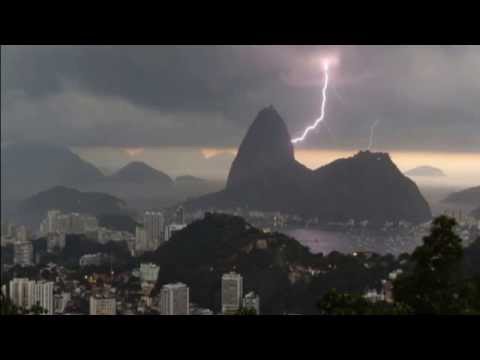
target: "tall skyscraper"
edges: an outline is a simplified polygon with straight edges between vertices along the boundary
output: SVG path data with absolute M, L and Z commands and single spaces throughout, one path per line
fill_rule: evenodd
M 145 228 L 142 226 L 137 226 L 136 229 L 135 245 L 134 248 L 136 253 L 139 254 L 143 253 L 147 250 L 146 235 Z
M 9 282 L 9 297 L 13 304 L 20 307 L 26 308 L 30 308 L 33 303 L 33 288 L 34 282 L 26 278 L 15 278 Z
M 41 306 L 43 309 L 47 310 L 47 315 L 53 315 L 53 289 L 54 285 L 53 282 L 44 281 L 35 282 L 34 289 L 34 298 L 33 305 L 37 304 Z
M 180 206 L 176 209 L 175 214 L 175 223 L 180 224 L 185 224 L 184 211 L 184 210 L 183 206 Z
M 29 241 L 24 241 L 20 242 L 15 242 L 14 247 L 14 264 L 17 265 L 24 266 L 28 266 L 33 265 L 33 244 Z
M 243 294 L 243 279 L 241 275 L 234 272 L 230 272 L 222 276 L 222 314 L 228 314 L 232 313 L 236 311 L 240 308 Z
M 59 231 L 58 224 L 58 218 L 61 214 L 60 210 L 49 210 L 47 213 L 47 229 L 46 229 L 48 233 L 54 233 Z
M 168 284 L 163 286 L 160 292 L 161 314 L 164 315 L 189 315 L 189 288 L 185 284 L 181 283 L 177 283 L 173 284 Z
M 157 212 L 147 211 L 144 215 L 144 223 L 146 242 L 148 251 L 154 251 L 160 246 L 164 239 L 163 237 L 164 219 L 163 213 Z
M 26 226 L 22 225 L 18 227 L 16 233 L 16 241 L 19 242 L 26 242 L 30 240 L 31 236 L 30 237 L 30 232 Z

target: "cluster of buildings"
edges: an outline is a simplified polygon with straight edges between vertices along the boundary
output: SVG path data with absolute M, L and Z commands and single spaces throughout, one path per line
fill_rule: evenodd
M 19 226 L 9 223 L 2 223 L 1 230 L 1 245 L 2 247 L 10 245 L 13 245 L 14 251 L 14 264 L 22 266 L 31 266 L 34 262 L 34 251 L 32 241 L 32 235 L 28 228 L 23 225 Z
M 186 227 L 184 216 L 184 211 L 182 207 L 179 207 L 175 213 L 174 218 L 172 223 L 166 224 L 164 213 L 156 211 L 145 211 L 143 218 L 143 225 L 137 226 L 136 231 L 134 251 L 138 255 L 148 251 L 154 251 L 160 247 L 164 243 L 170 240 L 174 233 Z
M 9 223 L 2 223 L 1 228 L 1 246 L 5 246 L 9 244 L 13 244 L 17 242 L 25 242 L 31 240 L 32 235 L 28 228 L 23 225 L 17 226 L 13 224 Z
M 111 241 L 126 242 L 132 255 L 140 255 L 148 251 L 154 251 L 164 243 L 170 240 L 174 233 L 186 227 L 183 208 L 179 207 L 175 212 L 172 222 L 166 223 L 163 212 L 146 211 L 143 216 L 143 225 L 136 227 L 136 235 L 126 231 L 118 231 L 99 226 L 97 218 L 90 215 L 75 213 L 63 213 L 59 210 L 48 210 L 45 219 L 41 222 L 39 235 L 46 238 L 47 252 L 52 253 L 61 251 L 65 248 L 67 234 L 83 234 L 103 245 Z M 1 246 L 7 246 L 12 245 L 14 254 L 13 264 L 22 266 L 33 266 L 36 262 L 33 243 L 33 235 L 26 226 L 17 226 L 7 223 L 2 223 L 1 232 L 2 230 Z M 90 254 L 80 261 L 85 265 L 95 265 L 102 256 L 95 254 Z
M 239 273 L 231 272 L 223 275 L 221 281 L 221 314 L 226 315 L 234 314 L 242 308 L 254 309 L 256 314 L 260 314 L 260 299 L 258 295 L 251 291 L 243 297 L 243 278 Z M 159 305 L 161 315 L 209 315 L 213 314 L 212 310 L 199 308 L 190 303 L 190 296 L 189 287 L 185 284 L 181 283 L 165 284 L 160 291 Z
M 65 238 L 67 234 L 80 234 L 85 235 L 103 244 L 113 241 L 125 241 L 130 242 L 135 239 L 134 235 L 125 231 L 118 231 L 99 226 L 97 218 L 91 215 L 75 213 L 63 213 L 58 210 L 49 210 L 45 219 L 41 222 L 39 234 L 47 238 L 47 248 L 48 252 L 52 252 L 56 250 L 62 250 L 65 246 Z
M 239 274 L 235 272 L 230 272 L 222 275 L 221 303 L 222 301 L 222 314 L 226 315 L 233 314 L 242 308 L 254 309 L 256 314 L 260 314 L 260 299 L 258 295 L 253 292 L 250 292 L 243 296 L 243 277 Z
M 15 278 L 9 282 L 9 297 L 13 304 L 29 311 L 33 306 L 38 305 L 46 310 L 46 315 L 52 315 L 54 311 L 54 302 L 53 291 L 54 283 L 47 281 L 35 281 L 24 278 Z
M 36 305 L 45 309 L 45 315 L 68 314 L 111 315 L 147 314 L 160 315 L 214 315 L 213 310 L 202 308 L 191 302 L 190 295 L 190 289 L 186 284 L 179 282 L 166 284 L 162 286 L 158 294 L 152 298 L 150 294 L 157 280 L 160 269 L 157 265 L 149 263 L 142 263 L 135 275 L 140 278 L 142 291 L 140 299 L 133 307 L 128 297 L 128 289 L 126 296 L 125 289 L 120 290 L 112 285 L 112 278 L 101 277 L 105 280 L 100 284 L 92 276 L 82 282 L 65 280 L 63 269 L 56 269 L 52 263 L 50 269 L 58 272 L 57 280 L 62 279 L 62 287 L 56 281 L 32 280 L 25 278 L 15 278 L 8 283 L 8 288 L 4 285 L 1 290 L 14 304 L 27 310 Z M 243 295 L 243 277 L 234 271 L 223 275 L 221 279 L 221 314 L 225 315 L 234 314 L 242 308 L 254 309 L 256 314 L 260 314 L 260 297 L 253 292 Z M 77 310 L 75 304 L 79 299 L 86 304 L 84 310 Z
M 40 223 L 40 235 L 43 236 L 56 233 L 65 234 L 85 234 L 98 231 L 98 222 L 96 217 L 90 215 L 75 213 L 63 213 L 59 210 L 49 210 L 45 219 Z

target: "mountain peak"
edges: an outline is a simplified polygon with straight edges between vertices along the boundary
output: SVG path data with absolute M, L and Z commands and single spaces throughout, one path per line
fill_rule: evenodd
M 290 164 L 294 162 L 294 151 L 288 130 L 284 121 L 272 105 L 261 110 L 256 116 L 240 146 L 236 157 L 232 164 L 227 183 L 227 188 L 236 187 L 254 177 L 258 177 L 259 174 L 274 168 L 278 168 Z
M 172 179 L 164 173 L 155 169 L 143 162 L 138 161 L 134 161 L 129 163 L 118 171 L 112 176 L 115 180 L 138 183 L 156 182 L 169 184 L 173 183 Z
M 24 199 L 38 192 L 52 187 L 56 185 L 75 186 L 75 187 L 103 179 L 103 175 L 97 168 L 74 153 L 69 148 L 54 144 L 49 144 L 38 142 L 19 142 L 17 143 L 11 143 L 2 148 L 2 157 L 1 166 L 2 184 L 9 184 L 4 190 L 2 186 L 2 197 L 19 200 Z
M 415 176 L 441 177 L 446 176 L 444 172 L 441 169 L 430 166 L 423 165 L 425 166 L 422 166 L 416 167 L 406 172 L 405 171 L 405 175 L 414 177 Z

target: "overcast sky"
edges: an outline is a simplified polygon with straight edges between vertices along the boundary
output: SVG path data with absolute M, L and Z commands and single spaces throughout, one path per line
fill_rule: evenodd
M 2 143 L 26 140 L 39 140 L 80 147 L 107 146 L 131 147 L 170 146 L 237 147 L 257 112 L 265 106 L 274 105 L 286 122 L 293 138 L 319 116 L 324 78 L 320 58 L 333 57 L 339 61 L 332 67 L 326 109 L 326 122 L 331 132 L 321 129 L 311 134 L 300 147 L 339 149 L 363 148 L 367 146 L 370 126 L 377 120 L 375 143 L 381 149 L 480 152 L 480 46 L 440 47 L 436 46 L 152 46 L 10 46 L 2 48 Z

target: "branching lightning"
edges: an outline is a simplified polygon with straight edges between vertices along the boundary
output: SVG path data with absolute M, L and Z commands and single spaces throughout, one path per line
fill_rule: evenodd
M 370 136 L 368 150 L 371 150 L 372 146 L 373 146 L 374 134 L 375 127 L 381 122 L 377 119 L 372 125 L 370 129 Z
M 327 97 L 327 92 L 329 77 L 329 72 L 328 74 L 329 67 L 329 63 L 330 62 L 326 61 L 323 63 L 325 78 L 324 85 L 322 91 L 322 95 L 321 114 L 319 118 L 315 121 L 313 125 L 308 126 L 300 137 L 292 139 L 291 142 L 295 144 L 295 143 L 303 141 L 309 132 L 314 129 L 324 120 L 325 112 L 325 108 Z

